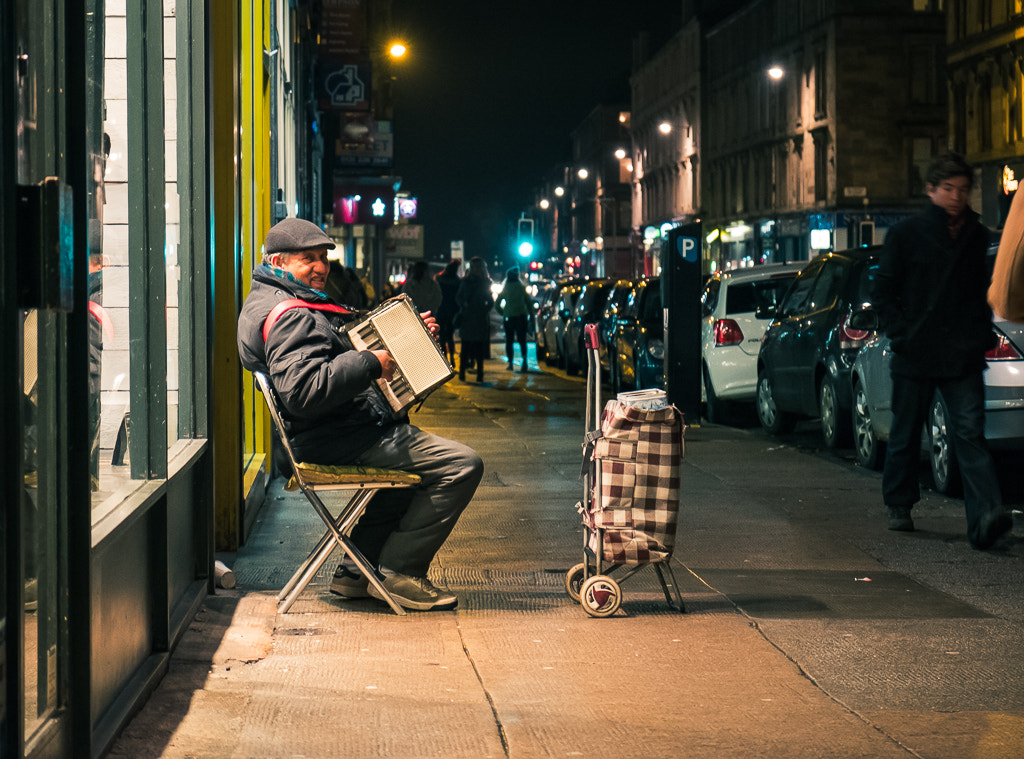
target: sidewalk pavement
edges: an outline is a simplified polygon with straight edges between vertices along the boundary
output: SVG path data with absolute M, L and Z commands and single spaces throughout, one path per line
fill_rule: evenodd
M 413 423 L 475 446 L 488 468 L 478 494 L 431 569 L 431 580 L 459 594 L 458 610 L 395 616 L 382 602 L 341 600 L 326 591 L 339 554 L 335 553 L 287 615 L 277 615 L 274 596 L 322 532 L 322 526 L 300 494 L 285 493 L 276 481 L 246 547 L 225 559 L 234 569 L 238 585 L 209 598 L 175 651 L 167 676 L 112 749 L 111 757 L 149 757 L 357 757 L 483 759 L 490 757 L 739 758 L 904 757 L 1005 759 L 1024 756 L 1024 550 L 1019 521 L 1013 539 L 999 551 L 974 552 L 965 540 L 962 502 L 929 495 L 915 512 L 918 533 L 885 531 L 878 475 L 750 430 L 704 425 L 687 430 L 678 543 L 673 560 L 688 613 L 672 612 L 649 566 L 623 584 L 623 608 L 611 619 L 591 619 L 565 594 L 565 571 L 582 560 L 582 530 L 574 505 L 579 498 L 585 384 L 555 372 L 506 372 L 504 361 L 490 360 L 483 386 L 454 381 L 431 396 Z

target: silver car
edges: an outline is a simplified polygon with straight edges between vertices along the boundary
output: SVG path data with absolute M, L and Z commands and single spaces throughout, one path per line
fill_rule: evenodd
M 1013 323 L 996 317 L 993 327 L 999 338 L 999 345 L 987 354 L 989 368 L 984 372 L 985 394 L 985 436 L 992 450 L 1024 450 L 1024 323 Z M 854 444 L 858 464 L 878 470 L 884 461 L 884 444 L 888 439 L 892 422 L 890 365 L 892 353 L 888 337 L 876 333 L 857 354 L 852 371 Z M 959 490 L 959 476 L 952 448 L 953 443 L 947 421 L 950 415 L 941 394 L 937 392 L 932 402 L 921 444 L 929 456 L 936 491 L 949 493 Z M 873 328 L 868 322 L 874 315 L 866 312 L 860 318 L 866 320 L 862 326 Z

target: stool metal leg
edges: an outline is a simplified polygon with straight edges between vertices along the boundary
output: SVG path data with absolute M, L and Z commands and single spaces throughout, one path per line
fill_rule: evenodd
M 319 562 L 317 568 L 303 584 L 303 588 L 316 572 L 333 549 L 334 543 L 331 531 L 327 530 L 316 545 L 286 584 L 278 593 L 276 599 L 279 602 L 291 593 L 295 586 L 305 574 L 310 565 L 316 560 L 321 551 L 327 549 L 327 553 Z M 372 489 L 362 489 L 353 495 L 334 522 L 339 533 L 347 534 L 349 528 L 362 513 L 366 505 L 376 491 Z
M 406 613 L 384 586 L 375 569 L 369 563 L 358 548 L 343 532 L 324 504 L 312 489 L 300 482 L 300 487 L 328 529 L 330 536 L 327 544 L 318 551 L 314 549 L 315 558 L 306 569 L 284 602 L 279 608 L 279 613 L 285 613 L 318 570 L 333 549 L 333 544 L 341 546 L 343 551 L 356 565 L 359 570 L 378 591 L 386 602 L 397 615 L 405 616 Z M 361 513 L 362 507 L 358 509 L 347 509 L 338 520 L 346 528 L 352 525 Z M 370 490 L 367 495 L 373 495 Z

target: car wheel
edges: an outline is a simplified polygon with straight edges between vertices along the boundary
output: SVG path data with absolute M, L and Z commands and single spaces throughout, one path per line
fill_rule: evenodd
M 795 418 L 789 413 L 780 410 L 775 402 L 771 381 L 766 374 L 761 374 L 758 379 L 756 398 L 757 414 L 762 427 L 771 434 L 780 434 L 792 430 L 795 425 Z
M 849 444 L 850 429 L 847 417 L 841 414 L 835 383 L 831 376 L 825 375 L 822 380 L 819 390 L 819 415 L 822 434 L 826 447 L 833 449 Z
M 617 394 L 619 391 L 619 386 L 617 360 L 617 356 L 609 350 L 609 378 L 608 383 L 612 394 Z
M 948 407 L 940 394 L 936 393 L 929 411 L 928 423 L 929 439 L 929 455 L 935 491 L 947 495 L 960 495 L 961 485 L 958 467 L 956 460 Z
M 571 360 L 567 352 L 566 357 L 566 371 L 568 375 L 575 376 L 579 374 L 581 367 L 577 360 Z M 582 357 L 583 355 L 581 351 L 578 356 Z
M 858 381 L 854 387 L 854 394 L 852 414 L 852 423 L 854 439 L 854 445 L 857 463 L 863 467 L 873 470 L 879 470 L 884 460 L 882 444 L 877 438 L 871 417 L 865 390 L 862 383 Z
M 715 392 L 710 373 L 705 364 L 703 373 L 706 407 L 706 415 L 709 422 L 719 424 L 727 424 L 729 413 L 728 403 L 720 399 Z

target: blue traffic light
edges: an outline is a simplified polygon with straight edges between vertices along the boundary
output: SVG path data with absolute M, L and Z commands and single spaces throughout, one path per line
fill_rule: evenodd
M 518 250 L 519 255 L 525 258 L 530 257 L 533 253 L 534 249 L 533 242 L 526 240 L 519 243 Z

